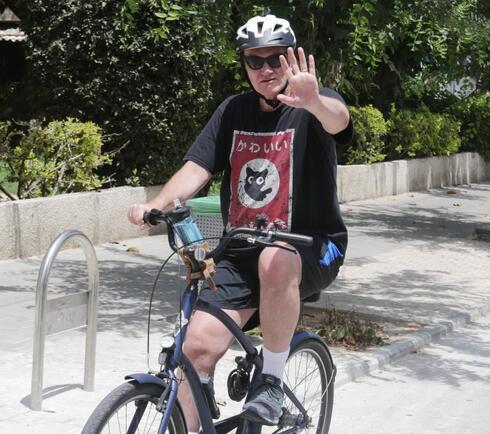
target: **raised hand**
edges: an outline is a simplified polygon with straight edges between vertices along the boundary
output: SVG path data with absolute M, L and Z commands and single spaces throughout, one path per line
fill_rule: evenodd
M 281 65 L 289 84 L 286 94 L 279 94 L 277 97 L 278 100 L 287 105 L 297 108 L 303 108 L 307 109 L 315 106 L 319 101 L 320 97 L 315 68 L 315 64 L 313 55 L 308 55 L 308 63 L 304 51 L 301 47 L 297 48 L 299 63 L 295 55 L 293 48 L 289 46 L 287 53 L 289 64 L 284 55 L 280 57 Z

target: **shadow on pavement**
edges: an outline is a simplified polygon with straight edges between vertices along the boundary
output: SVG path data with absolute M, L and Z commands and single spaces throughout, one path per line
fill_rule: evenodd
M 83 385 L 79 384 L 63 384 L 59 385 L 56 385 L 43 388 L 42 393 L 42 399 L 43 401 L 52 397 L 74 389 L 78 389 L 83 390 Z M 30 409 L 30 401 L 31 395 L 29 394 L 22 398 L 20 402 L 26 407 Z

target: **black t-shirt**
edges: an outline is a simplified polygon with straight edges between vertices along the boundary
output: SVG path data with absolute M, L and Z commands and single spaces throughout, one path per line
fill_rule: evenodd
M 327 133 L 317 119 L 304 109 L 293 108 L 282 104 L 273 112 L 260 111 L 258 95 L 251 92 L 227 98 L 218 108 L 186 154 L 185 159 L 197 163 L 211 173 L 224 172 L 220 195 L 223 220 L 226 228 L 254 225 L 256 216 L 261 215 L 278 229 L 299 233 L 316 235 L 332 240 L 344 254 L 347 244 L 347 231 L 341 216 L 337 198 L 336 175 L 337 164 L 336 143 L 345 144 L 352 138 L 352 121 L 345 130 L 334 136 Z M 320 94 L 344 101 L 340 95 L 331 89 L 321 88 Z

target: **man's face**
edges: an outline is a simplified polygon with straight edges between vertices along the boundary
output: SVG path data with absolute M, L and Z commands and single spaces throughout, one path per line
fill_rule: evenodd
M 248 49 L 244 50 L 243 54 L 245 58 L 245 65 L 248 76 L 255 90 L 266 98 L 269 99 L 274 99 L 284 86 L 287 80 L 285 75 L 279 63 L 278 54 L 286 54 L 286 47 L 268 47 L 266 48 L 262 48 Z M 263 59 L 271 56 L 270 61 L 273 65 L 271 66 L 267 61 L 258 69 L 253 69 L 247 62 L 246 58 L 250 56 L 262 58 Z M 251 58 L 250 63 L 255 60 L 255 64 L 260 63 L 262 59 L 257 59 Z M 278 67 L 272 67 L 278 65 Z

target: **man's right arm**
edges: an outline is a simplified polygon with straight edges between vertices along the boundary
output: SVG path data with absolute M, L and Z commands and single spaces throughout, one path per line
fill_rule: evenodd
M 188 160 L 172 177 L 163 187 L 155 198 L 144 204 L 135 204 L 131 205 L 128 211 L 128 218 L 131 223 L 141 226 L 144 226 L 143 217 L 144 213 L 154 208 L 163 210 L 172 206 L 174 199 L 179 199 L 184 202 L 193 196 L 207 184 L 212 176 L 210 172 L 198 164 Z

